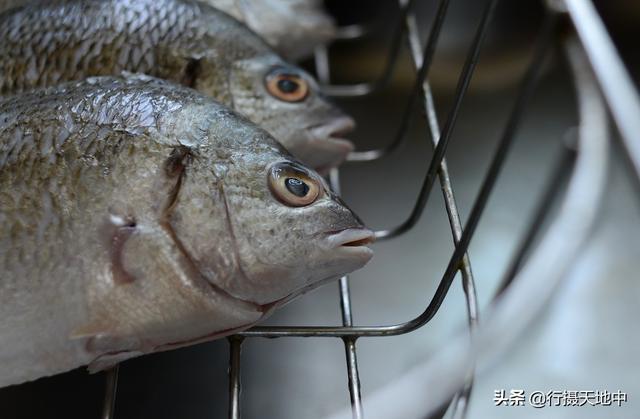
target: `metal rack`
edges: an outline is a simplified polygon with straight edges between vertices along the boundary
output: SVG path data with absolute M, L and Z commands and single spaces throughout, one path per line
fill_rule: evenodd
M 478 310 L 474 279 L 467 250 L 505 160 L 546 58 L 556 45 L 576 36 L 584 52 L 612 118 L 616 125 L 636 180 L 640 177 L 640 99 L 597 13 L 589 0 L 550 0 L 546 2 L 546 17 L 540 29 L 535 50 L 491 162 L 464 226 L 459 216 L 445 156 L 456 123 L 498 1 L 487 0 L 455 89 L 454 101 L 442 127 L 439 125 L 428 76 L 450 0 L 439 0 L 437 11 L 432 19 L 426 45 L 422 46 L 417 28 L 429 24 L 415 14 L 415 0 L 399 0 L 400 18 L 393 35 L 385 69 L 379 78 L 372 82 L 353 85 L 331 85 L 327 48 L 319 48 L 315 54 L 316 71 L 328 94 L 339 97 L 365 97 L 383 88 L 389 81 L 397 64 L 401 49 L 406 41 L 416 73 L 414 85 L 408 98 L 401 123 L 392 141 L 381 149 L 353 152 L 350 161 L 370 161 L 384 157 L 398 148 L 407 138 L 409 119 L 420 104 L 426 116 L 428 132 L 433 148 L 433 155 L 412 211 L 407 219 L 398 226 L 375 232 L 378 240 L 389 240 L 408 232 L 420 219 L 437 178 L 443 195 L 455 248 L 437 288 L 425 310 L 417 317 L 400 324 L 373 326 L 353 325 L 349 280 L 346 276 L 339 280 L 339 296 L 343 325 L 315 327 L 284 326 L 276 327 L 259 326 L 230 337 L 229 388 L 229 419 L 241 418 L 240 375 L 242 346 L 255 337 L 283 338 L 325 337 L 342 339 L 344 343 L 348 383 L 353 419 L 365 418 L 361 394 L 357 355 L 358 338 L 401 335 L 416 330 L 430 321 L 439 309 L 458 272 L 461 274 L 470 333 L 474 334 L 483 326 L 478 321 Z M 498 294 L 506 290 L 527 262 L 526 257 L 554 200 L 558 198 L 561 180 L 568 177 L 581 151 L 568 147 L 560 157 L 548 188 L 540 202 L 526 234 L 499 288 Z M 465 418 L 473 382 L 473 371 L 467 371 L 465 382 L 450 402 L 452 418 Z M 118 372 L 117 367 L 108 373 L 103 419 L 113 419 Z M 358 39 L 366 32 L 361 26 L 343 27 L 339 37 L 344 40 Z M 330 176 L 330 183 L 336 192 L 340 191 L 339 173 L 335 169 Z M 444 405 L 434 417 L 441 417 L 449 406 Z M 597 88 L 589 94 L 599 96 Z

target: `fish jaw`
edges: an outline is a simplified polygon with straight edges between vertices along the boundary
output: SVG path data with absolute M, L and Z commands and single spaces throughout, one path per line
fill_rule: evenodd
M 287 268 L 283 269 L 265 261 L 257 271 L 250 269 L 248 265 L 243 268 L 246 282 L 253 284 L 252 289 L 242 288 L 225 289 L 228 293 L 236 298 L 251 302 L 260 305 L 267 313 L 285 304 L 298 296 L 361 268 L 369 262 L 373 255 L 373 251 L 369 246 L 375 239 L 374 232 L 357 226 L 338 231 L 332 231 L 318 234 L 306 251 L 314 254 L 308 258 L 315 261 L 315 265 L 297 266 L 289 263 Z
M 265 307 L 265 317 L 275 310 L 285 305 L 294 299 L 306 293 L 323 285 L 336 280 L 352 271 L 360 268 L 367 264 L 373 256 L 373 250 L 368 246 L 375 241 L 375 233 L 370 230 L 363 228 L 349 228 L 339 231 L 326 233 L 326 242 L 329 249 L 333 249 L 334 255 L 337 258 L 351 260 L 355 265 L 344 272 L 339 274 L 335 274 L 314 282 L 309 283 L 292 292 L 287 296 L 276 301 Z
M 336 167 L 346 160 L 347 156 L 354 150 L 354 146 L 352 142 L 342 137 L 354 130 L 356 125 L 354 120 L 350 117 L 346 116 L 341 116 L 332 119 L 325 123 L 306 128 L 306 141 L 302 142 L 296 143 L 290 147 L 290 151 L 304 162 L 314 168 L 322 175 L 326 175 L 332 168 Z
M 110 368 L 125 360 L 145 354 L 171 350 L 217 339 L 237 333 L 247 329 L 269 316 L 277 309 L 299 296 L 324 284 L 339 278 L 343 274 L 337 274 L 306 285 L 292 292 L 283 298 L 267 304 L 262 304 L 231 298 L 245 310 L 247 305 L 254 305 L 258 317 L 254 320 L 243 325 L 230 328 L 217 327 L 212 324 L 211 332 L 197 337 L 162 344 L 148 345 L 144 350 L 139 341 L 135 340 L 135 350 L 117 350 L 117 339 L 106 339 L 112 346 L 108 348 L 101 348 L 105 353 L 92 360 L 87 368 L 93 373 Z M 374 252 L 367 246 L 375 242 L 375 233 L 369 229 L 361 228 L 349 228 L 339 231 L 326 233 L 325 245 L 332 252 L 337 259 L 347 259 L 353 263 L 348 272 L 360 268 L 370 261 Z M 87 343 L 90 346 L 96 342 L 96 337 L 92 337 Z M 215 288 L 211 288 L 215 294 L 219 291 Z M 230 297 L 225 292 L 223 297 Z

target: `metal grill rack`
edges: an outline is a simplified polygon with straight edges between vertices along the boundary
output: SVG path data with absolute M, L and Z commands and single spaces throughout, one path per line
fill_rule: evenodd
M 478 321 L 478 310 L 474 280 L 470 260 L 466 252 L 510 148 L 546 58 L 556 46 L 566 47 L 573 43 L 588 63 L 587 72 L 595 77 L 582 77 L 574 73 L 577 83 L 594 84 L 578 95 L 580 100 L 604 100 L 617 129 L 635 180 L 640 179 L 640 104 L 637 92 L 604 27 L 590 0 L 550 0 L 545 2 L 546 16 L 539 32 L 536 46 L 504 129 L 467 220 L 463 224 L 458 213 L 445 156 L 456 123 L 498 1 L 487 0 L 456 87 L 453 103 L 442 127 L 439 126 L 428 76 L 450 1 L 440 0 L 434 16 L 415 16 L 416 0 L 398 0 L 401 15 L 395 30 L 384 71 L 378 79 L 372 82 L 352 85 L 330 85 L 330 65 L 326 48 L 318 48 L 315 57 L 316 71 L 328 94 L 338 97 L 365 97 L 383 88 L 390 80 L 402 48 L 407 45 L 416 72 L 414 86 L 408 98 L 403 117 L 395 136 L 387 146 L 380 149 L 354 152 L 349 159 L 353 161 L 370 161 L 381 158 L 392 152 L 406 140 L 409 120 L 414 111 L 421 106 L 426 116 L 429 137 L 434 151 L 413 210 L 407 219 L 396 227 L 375 232 L 378 240 L 390 240 L 405 233 L 415 226 L 423 211 L 437 178 L 443 195 L 455 248 L 438 286 L 427 307 L 418 317 L 400 324 L 375 326 L 353 325 L 349 279 L 344 276 L 339 282 L 339 296 L 343 325 L 335 326 L 309 327 L 286 326 L 272 327 L 258 326 L 230 338 L 229 385 L 229 419 L 241 418 L 240 375 L 242 347 L 256 337 L 285 338 L 323 337 L 344 340 L 346 367 L 353 419 L 364 418 L 366 407 L 362 401 L 357 356 L 357 339 L 405 334 L 420 328 L 430 321 L 439 309 L 458 272 L 460 272 L 466 300 L 467 317 L 471 334 L 483 327 Z M 555 171 L 523 239 L 499 288 L 498 295 L 508 287 L 527 262 L 526 257 L 554 201 L 559 198 L 561 180 L 578 173 L 573 170 L 582 150 L 569 145 L 559 158 Z M 450 406 L 453 418 L 465 418 L 473 379 L 469 378 L 452 400 L 435 417 L 441 417 Z M 103 419 L 113 419 L 118 375 L 117 368 L 109 371 L 103 413 Z M 340 37 L 343 41 L 357 39 L 366 32 L 360 25 L 341 28 Z M 338 170 L 334 170 L 330 176 L 331 187 L 339 193 L 340 186 Z M 431 27 L 426 44 L 422 45 L 418 32 L 419 26 Z M 474 376 L 470 370 L 466 377 Z M 581 71 L 574 66 L 574 72 Z

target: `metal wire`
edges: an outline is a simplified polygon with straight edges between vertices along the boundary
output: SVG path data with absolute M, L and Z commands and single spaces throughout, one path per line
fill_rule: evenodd
M 489 0 L 484 9 L 482 17 L 458 82 L 454 96 L 454 102 L 435 150 L 416 203 L 409 217 L 402 223 L 394 228 L 376 232 L 376 238 L 381 239 L 388 239 L 405 233 L 417 223 L 423 212 L 435 179 L 436 173 L 443 159 L 457 119 L 461 105 L 478 61 L 481 46 L 486 34 L 498 0 Z M 420 87 L 423 81 L 416 85 Z
M 481 326 L 471 342 L 464 334 L 458 334 L 449 339 L 425 364 L 414 366 L 410 372 L 374 393 L 366 402 L 372 407 L 369 419 L 386 419 L 390 418 L 421 419 L 432 413 L 438 417 L 446 400 L 464 381 L 466 366 L 475 360 L 480 373 L 486 372 L 501 359 L 509 348 L 541 318 L 541 314 L 585 247 L 598 217 L 605 190 L 610 140 L 608 129 L 607 111 L 594 79 L 585 64 L 584 52 L 571 36 L 565 44 L 575 81 L 580 120 L 578 153 L 566 191 L 560 203 L 558 213 L 540 243 L 534 250 L 530 260 L 518 273 L 512 287 L 490 307 Z M 348 413 L 340 412 L 329 419 L 347 419 Z
M 592 4 L 587 0 L 556 0 L 542 27 L 534 54 L 492 159 L 464 228 L 459 216 L 445 156 L 466 93 L 477 64 L 482 44 L 489 29 L 498 0 L 487 0 L 456 87 L 453 104 L 441 129 L 438 122 L 433 95 L 427 79 L 450 0 L 440 0 L 424 48 L 421 43 L 418 30 L 419 24 L 414 12 L 415 0 L 398 0 L 400 15 L 381 76 L 373 82 L 342 86 L 331 84 L 329 53 L 323 46 L 316 51 L 316 73 L 326 93 L 340 97 L 358 97 L 370 95 L 388 85 L 398 61 L 403 42 L 406 38 L 416 76 L 414 85 L 409 94 L 399 127 L 390 143 L 381 149 L 353 152 L 349 161 L 369 161 L 381 158 L 398 149 L 406 140 L 410 120 L 419 102 L 424 106 L 429 137 L 434 151 L 411 214 L 396 227 L 376 232 L 377 238 L 385 240 L 397 237 L 414 227 L 423 213 L 437 175 L 442 190 L 455 248 L 437 288 L 425 310 L 414 319 L 394 325 L 354 326 L 348 277 L 339 280 L 339 294 L 342 326 L 286 326 L 272 327 L 258 326 L 230 338 L 229 387 L 229 419 L 241 418 L 241 348 L 247 337 L 329 337 L 342 339 L 345 347 L 346 370 L 353 418 L 362 419 L 364 415 L 356 348 L 357 338 L 390 336 L 408 333 L 424 325 L 432 319 L 439 309 L 457 273 L 461 273 L 469 325 L 472 335 L 476 329 L 478 320 L 476 289 L 467 249 L 478 225 L 514 138 L 528 101 L 533 92 L 547 53 L 557 32 L 557 9 L 566 10 L 572 19 L 620 132 L 626 150 L 636 175 L 640 180 L 640 142 L 635 138 L 640 132 L 640 100 Z M 573 164 L 575 152 L 569 149 L 564 152 L 536 209 L 528 230 L 499 288 L 499 294 L 507 288 L 526 261 L 525 256 L 559 192 L 559 186 Z M 474 375 L 467 369 L 465 385 L 456 395 L 451 403 L 452 417 L 456 419 L 465 418 Z M 117 367 L 108 373 L 102 419 L 113 419 L 118 372 Z M 365 35 L 369 29 L 364 25 L 353 25 L 339 30 L 339 39 L 356 40 Z M 339 173 L 335 170 L 330 174 L 330 184 L 336 192 L 340 191 Z M 443 415 L 447 406 L 440 406 L 443 410 L 434 417 Z
M 322 90 L 328 95 L 336 97 L 356 97 L 369 95 L 385 87 L 389 82 L 392 76 L 398 60 L 403 34 L 403 26 L 400 24 L 395 27 L 385 67 L 379 79 L 373 82 L 350 85 L 331 85 L 329 79 L 325 77 L 318 77 L 323 84 Z M 341 29 L 338 33 L 338 40 L 345 40 L 356 39 L 364 35 L 367 31 L 362 25 L 353 25 Z M 400 22 L 404 21 L 408 11 L 412 8 L 414 0 L 406 0 L 400 2 L 401 9 L 401 15 Z
M 587 0 L 562 0 L 575 27 L 576 32 L 584 48 L 592 69 L 597 79 L 612 116 L 619 130 L 627 156 L 632 164 L 636 179 L 640 179 L 640 96 L 619 55 L 603 23 L 599 17 L 591 1 Z
M 302 336 L 307 337 L 314 336 L 335 337 L 358 336 L 390 336 L 410 332 L 422 326 L 432 319 L 439 308 L 446 295 L 465 254 L 471 238 L 483 211 L 513 139 L 527 101 L 532 93 L 541 67 L 548 48 L 551 42 L 556 19 L 551 15 L 543 26 L 537 48 L 513 109 L 493 160 L 474 204 L 466 227 L 463 232 L 437 289 L 430 303 L 421 315 L 404 323 L 387 326 L 331 327 L 256 327 L 242 333 L 245 336 L 280 337 L 291 336 Z M 496 2 L 489 2 L 493 6 Z M 436 149 L 441 146 L 439 142 Z M 472 50 L 472 55 L 477 54 Z
M 401 29 L 406 26 L 412 48 L 412 55 L 414 59 L 414 65 L 419 68 L 415 83 L 407 103 L 397 132 L 392 142 L 384 148 L 366 151 L 357 151 L 350 154 L 348 158 L 349 161 L 369 161 L 378 159 L 396 150 L 406 140 L 409 123 L 412 112 L 415 108 L 419 98 L 422 86 L 426 78 L 431 65 L 437 44 L 449 3 L 449 0 L 441 0 L 439 4 L 431 31 L 425 46 L 424 53 L 421 54 L 422 59 L 418 63 L 415 59 L 416 53 L 413 49 L 417 46 L 419 51 L 419 35 L 415 26 L 415 17 L 407 13 L 411 3 L 404 7 L 400 25 L 396 32 L 402 35 L 405 32 Z M 392 55 L 396 60 L 400 50 L 396 44 L 398 53 Z
M 529 227 L 516 251 L 506 272 L 497 289 L 494 299 L 499 297 L 510 285 L 523 264 L 526 256 L 550 211 L 553 203 L 556 197 L 560 192 L 563 182 L 569 174 L 573 166 L 576 156 L 576 152 L 575 148 L 568 145 L 563 148 L 563 151 L 554 168 L 553 173 L 549 180 L 532 218 L 529 223 Z
M 115 412 L 115 404 L 116 400 L 117 386 L 119 371 L 119 366 L 117 365 L 106 372 L 105 395 L 103 403 L 103 408 L 101 418 L 104 419 L 113 419 Z
M 230 348 L 229 379 L 229 418 L 241 418 L 240 410 L 241 382 L 240 378 L 241 356 L 241 350 L 243 339 L 241 336 L 234 335 L 228 338 Z
M 343 337 L 347 367 L 348 385 L 352 409 L 353 419 L 362 419 L 364 416 L 363 411 L 361 390 L 357 359 L 356 344 L 357 337 Z M 339 281 L 340 303 L 343 326 L 348 327 L 353 326 L 353 318 L 351 304 L 350 290 L 348 276 L 344 276 Z M 338 169 L 333 169 L 330 174 L 330 184 L 332 188 L 337 194 L 341 193 L 339 174 Z

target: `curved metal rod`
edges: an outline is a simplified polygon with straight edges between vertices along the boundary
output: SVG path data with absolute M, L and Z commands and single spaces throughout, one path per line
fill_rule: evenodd
M 405 107 L 399 128 L 392 142 L 383 148 L 379 149 L 364 151 L 356 151 L 349 154 L 347 161 L 371 161 L 379 158 L 394 151 L 405 141 L 411 115 L 413 110 L 416 106 L 419 97 L 422 90 L 422 86 L 426 78 L 431 65 L 439 37 L 449 4 L 449 0 L 441 0 L 439 4 L 435 19 L 422 55 L 420 62 L 414 64 L 419 68 L 414 85 L 412 89 Z M 411 21 L 415 26 L 415 17 L 410 18 L 411 14 L 406 14 L 403 20 L 409 32 L 409 40 L 410 44 L 420 43 L 418 32 L 411 32 Z
M 452 233 L 454 245 L 458 245 L 462 234 L 462 225 L 452 187 L 447 164 L 446 159 L 443 157 L 438 173 L 446 209 Z M 468 256 L 466 254 L 462 261 L 460 270 L 462 275 L 469 322 L 469 326 L 472 328 L 476 325 L 478 318 L 477 296 L 475 284 Z M 436 147 L 441 136 L 441 133 L 434 101 L 429 82 L 425 80 L 423 86 L 425 97 L 425 108 L 433 147 Z M 415 16 L 408 16 L 408 22 L 409 34 L 415 36 L 410 36 L 410 48 L 415 66 L 418 66 L 423 60 L 420 48 L 420 42 L 418 36 L 418 27 Z
M 364 415 L 362 403 L 362 397 L 356 349 L 356 338 L 344 338 L 345 357 L 347 366 L 347 374 L 352 413 L 352 419 L 363 419 Z M 343 326 L 348 327 L 353 326 L 353 317 L 351 304 L 349 280 L 347 276 L 343 276 L 339 281 L 340 302 L 342 321 Z M 331 189 L 340 196 L 341 192 L 339 170 L 334 168 L 330 173 L 330 181 Z
M 443 158 L 438 174 L 453 237 L 454 247 L 459 244 L 462 234 L 462 226 L 449 175 L 447 161 Z M 477 294 L 469 257 L 465 252 L 459 269 L 462 277 L 462 286 L 464 292 L 470 333 L 474 335 L 478 322 L 478 311 Z M 435 148 L 441 135 L 435 104 L 429 82 L 425 79 L 423 86 L 425 97 L 425 109 L 432 143 Z M 452 400 L 451 419 L 464 419 L 467 414 L 470 396 L 473 388 L 474 377 L 473 369 L 470 369 L 467 381 L 464 387 Z M 415 15 L 409 15 L 407 20 L 409 45 L 414 65 L 418 68 L 423 60 L 420 42 L 418 34 L 418 25 Z
M 372 413 L 367 419 L 387 419 L 393 408 L 393 416 L 405 419 L 421 419 L 438 409 L 462 384 L 466 367 L 475 360 L 480 372 L 488 371 L 540 316 L 554 294 L 558 286 L 567 275 L 585 245 L 596 222 L 606 187 L 608 148 L 607 110 L 598 90 L 598 86 L 586 64 L 584 51 L 573 37 L 565 43 L 576 82 L 580 119 L 579 150 L 572 176 L 558 214 L 528 262 L 518 274 L 513 284 L 492 307 L 471 343 L 466 335 L 460 334 L 452 339 L 425 364 L 412 368 L 411 372 L 378 391 L 365 401 Z M 333 419 L 347 419 L 346 411 L 329 417 Z M 401 396 L 403 403 L 396 403 Z
M 477 198 L 474 203 L 467 225 L 463 231 L 459 243 L 455 248 L 447 268 L 433 297 L 428 306 L 421 315 L 405 323 L 387 326 L 331 327 L 320 327 L 308 326 L 296 327 L 258 326 L 241 333 L 243 336 L 278 337 L 300 336 L 311 337 L 355 337 L 392 336 L 410 332 L 426 324 L 436 313 L 448 291 L 469 244 L 471 238 L 504 162 L 506 155 L 522 116 L 525 105 L 532 94 L 539 76 L 539 71 L 543 63 L 554 33 L 557 21 L 556 15 L 547 17 L 540 34 L 538 43 L 530 66 L 525 76 L 516 101 L 508 120 L 496 152 Z
M 576 156 L 576 149 L 565 144 L 562 154 L 556 163 L 551 176 L 548 181 L 542 196 L 535 210 L 527 232 L 517 249 L 505 274 L 500 282 L 492 300 L 499 298 L 511 284 L 524 263 L 525 257 L 532 246 L 551 208 L 556 196 L 558 195 L 565 180 L 573 167 Z
M 632 165 L 636 181 L 640 180 L 640 98 L 638 92 L 607 31 L 592 2 L 588 0 L 563 0 L 578 35 L 584 46 L 586 55 L 589 63 L 594 72 L 622 138 L 622 142 L 628 158 Z
M 469 53 L 466 60 L 457 85 L 453 104 L 436 147 L 415 205 L 409 217 L 402 223 L 394 228 L 376 232 L 376 238 L 381 239 L 387 239 L 399 236 L 413 227 L 419 220 L 423 212 L 437 173 L 443 159 L 459 114 L 460 107 L 466 93 L 479 57 L 480 49 L 486 34 L 498 0 L 489 0 L 486 5 Z
M 412 7 L 415 0 L 401 1 L 401 15 L 397 25 L 395 27 L 385 67 L 381 76 L 377 80 L 373 82 L 348 85 L 332 85 L 326 84 L 321 87 L 324 94 L 335 97 L 358 97 L 368 95 L 385 87 L 389 82 L 396 66 L 404 33 L 404 22 L 409 11 Z M 346 29 L 342 35 L 356 35 L 355 29 Z M 351 31 L 355 33 L 347 33 Z M 341 39 L 347 39 L 346 37 Z

